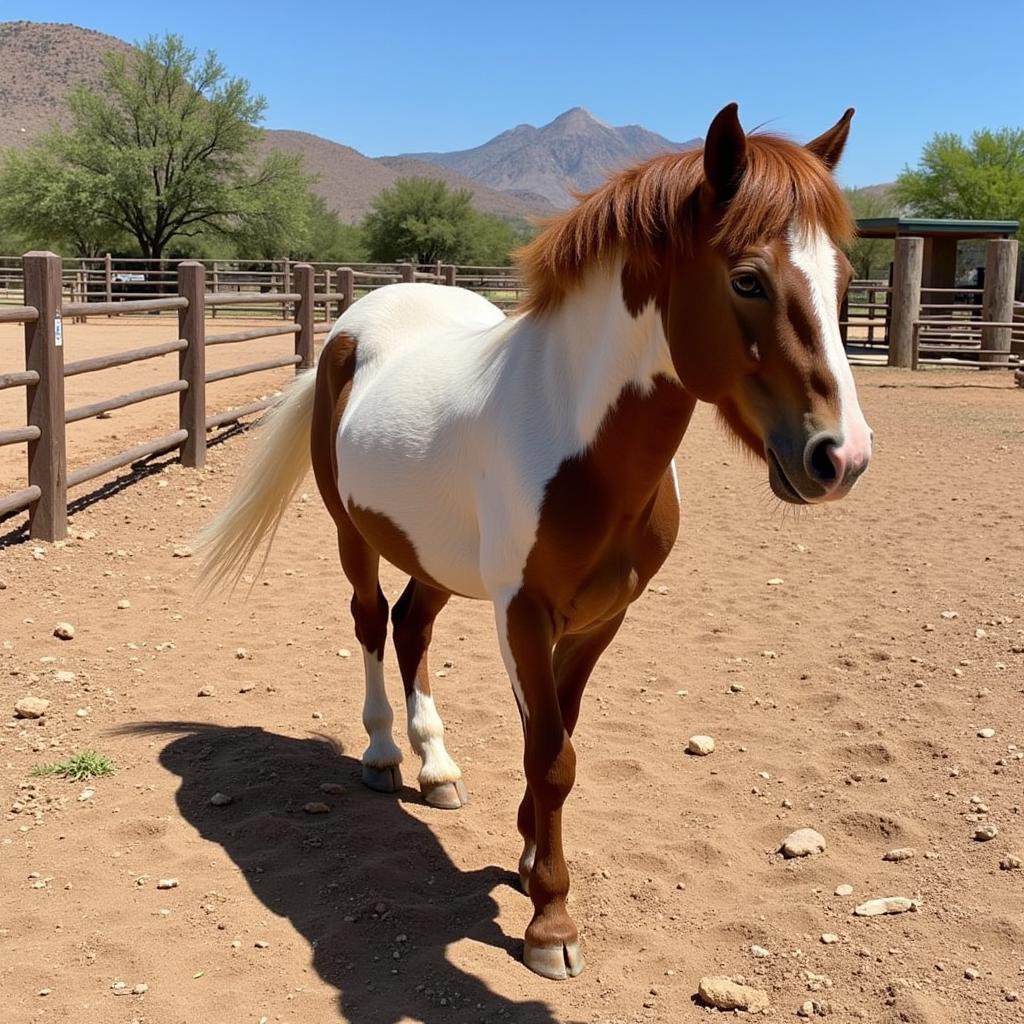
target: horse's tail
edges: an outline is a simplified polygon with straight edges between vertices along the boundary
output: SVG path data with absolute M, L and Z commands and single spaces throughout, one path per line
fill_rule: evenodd
M 197 553 L 201 556 L 200 587 L 208 592 L 227 584 L 235 586 L 262 542 L 268 537 L 265 561 L 277 529 L 289 504 L 303 481 L 310 467 L 310 436 L 315 394 L 316 370 L 311 369 L 296 377 L 259 425 L 235 489 L 228 503 L 212 522 L 201 531 L 196 543 Z

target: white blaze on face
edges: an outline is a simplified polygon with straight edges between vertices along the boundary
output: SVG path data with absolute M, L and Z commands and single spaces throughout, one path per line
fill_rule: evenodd
M 859 468 L 869 460 L 871 455 L 871 433 L 860 407 L 852 374 L 841 339 L 837 312 L 838 308 L 836 251 L 830 238 L 821 228 L 811 229 L 801 225 L 792 225 L 788 234 L 789 255 L 792 262 L 806 277 L 827 365 L 835 380 L 839 406 L 839 428 L 843 438 L 840 453 L 851 468 Z

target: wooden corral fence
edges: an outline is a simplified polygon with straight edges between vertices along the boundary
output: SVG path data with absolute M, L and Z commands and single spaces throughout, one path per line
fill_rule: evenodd
M 0 323 L 24 324 L 24 368 L 0 373 L 0 389 L 25 388 L 27 423 L 0 431 L 0 446 L 27 444 L 27 486 L 0 497 L 0 520 L 27 508 L 30 537 L 53 541 L 66 536 L 68 491 L 105 474 L 155 456 L 177 450 L 183 465 L 199 468 L 205 462 L 207 432 L 263 410 L 273 399 L 263 399 L 220 411 L 208 412 L 206 386 L 218 381 L 289 366 L 298 370 L 314 366 L 317 339 L 326 335 L 333 320 L 362 294 L 393 281 L 427 281 L 451 285 L 457 277 L 454 266 L 422 268 L 413 265 L 317 268 L 310 264 L 293 264 L 267 288 L 267 279 L 258 279 L 266 290 L 242 289 L 237 280 L 209 289 L 212 276 L 200 262 L 184 261 L 175 266 L 173 292 L 162 281 L 161 295 L 143 297 L 85 298 L 66 287 L 68 278 L 60 257 L 48 252 L 30 252 L 20 259 L 19 283 L 23 305 L 0 305 Z M 173 394 L 179 395 L 177 423 L 174 430 L 89 465 L 68 467 L 66 426 L 116 409 Z M 176 335 L 161 343 L 70 362 L 64 361 L 64 325 L 66 321 L 143 313 L 175 315 Z M 177 379 L 69 409 L 65 401 L 66 378 L 172 354 L 178 353 Z M 286 335 L 294 339 L 287 354 L 212 372 L 206 370 L 206 350 L 213 345 L 233 344 Z M 286 321 L 208 335 L 206 319 L 227 306 L 237 313 L 278 308 Z

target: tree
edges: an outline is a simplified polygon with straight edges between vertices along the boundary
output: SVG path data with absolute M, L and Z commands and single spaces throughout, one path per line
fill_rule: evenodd
M 845 249 L 854 270 L 854 278 L 863 279 L 885 278 L 894 254 L 894 242 L 890 239 L 854 238 Z M 878 218 L 898 215 L 898 206 L 889 188 L 878 187 L 873 189 L 859 189 L 849 188 L 844 190 L 848 204 L 856 218 Z
M 952 133 L 937 133 L 925 146 L 916 169 L 904 168 L 895 185 L 895 198 L 921 216 L 972 219 L 1016 219 L 1024 223 L 1024 128 L 994 130 L 981 130 L 973 133 L 968 146 L 959 135 Z
M 363 230 L 368 254 L 371 260 L 382 262 L 412 261 L 416 263 L 463 262 L 470 249 L 474 214 L 471 191 L 467 190 L 450 191 L 444 182 L 437 178 L 403 178 L 376 196 L 363 223 Z
M 143 257 L 161 258 L 171 241 L 211 233 L 287 237 L 301 213 L 308 182 L 298 156 L 272 152 L 256 165 L 254 149 L 262 134 L 258 126 L 266 101 L 251 94 L 246 80 L 229 77 L 212 51 L 201 60 L 174 34 L 149 39 L 130 55 L 108 54 L 99 90 L 78 87 L 70 96 L 71 129 L 53 129 L 21 155 L 8 156 L 0 173 L 0 192 L 10 196 L 3 210 L 16 231 L 65 238 L 77 248 L 93 248 L 118 232 L 134 238 Z M 35 206 L 32 197 L 45 201 Z
M 297 257 L 340 264 L 366 261 L 366 249 L 360 226 L 343 222 L 335 211 L 330 210 L 322 197 L 311 193 L 309 199 L 307 239 L 304 251 L 295 253 Z

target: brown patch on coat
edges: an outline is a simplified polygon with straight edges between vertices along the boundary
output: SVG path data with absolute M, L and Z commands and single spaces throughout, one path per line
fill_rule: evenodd
M 348 506 L 349 516 L 361 534 L 385 560 L 400 570 L 428 585 L 433 589 L 448 592 L 445 587 L 435 581 L 422 565 L 416 548 L 406 533 L 385 514 L 359 505 L 350 499 Z

